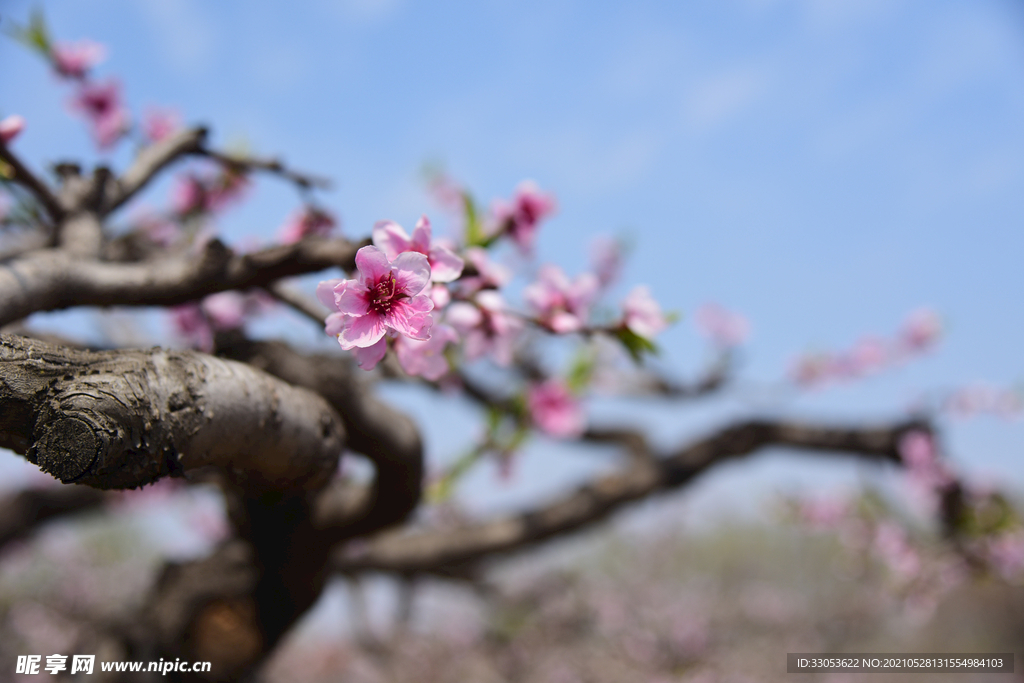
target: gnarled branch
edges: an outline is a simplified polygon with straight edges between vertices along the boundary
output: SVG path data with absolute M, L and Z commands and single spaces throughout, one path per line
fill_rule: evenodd
M 845 454 L 880 461 L 899 462 L 899 442 L 909 430 L 931 430 L 928 424 L 916 420 L 880 428 L 853 429 L 760 420 L 754 420 L 727 427 L 711 436 L 664 455 L 653 452 L 641 435 L 619 430 L 592 434 L 592 439 L 620 443 L 636 455 L 622 471 L 596 479 L 557 501 L 522 514 L 451 530 L 384 534 L 356 552 L 341 553 L 334 566 L 341 573 L 380 571 L 409 575 L 424 573 L 463 578 L 471 575 L 486 560 L 594 525 L 630 503 L 682 486 L 715 464 L 771 446 Z
M 282 382 L 249 366 L 189 351 L 179 352 L 160 349 L 108 352 L 77 351 L 26 338 L 0 335 L 0 446 L 11 448 L 65 483 L 76 482 L 99 488 L 134 488 L 162 477 L 208 466 L 223 467 L 238 484 L 249 490 L 313 490 L 325 485 L 334 471 L 343 445 L 344 429 L 336 413 L 318 395 Z

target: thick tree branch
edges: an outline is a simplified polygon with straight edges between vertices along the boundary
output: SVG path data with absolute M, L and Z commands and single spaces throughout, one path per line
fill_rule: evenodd
M 469 577 L 481 563 L 496 556 L 529 547 L 542 541 L 591 526 L 630 503 L 685 485 L 698 475 L 715 464 L 772 446 L 845 454 L 886 462 L 899 462 L 899 441 L 910 430 L 931 428 L 926 423 L 912 421 L 886 427 L 859 429 L 826 427 L 771 421 L 749 421 L 725 428 L 713 435 L 690 445 L 660 456 L 652 451 L 640 435 L 622 431 L 593 434 L 595 439 L 622 443 L 632 452 L 647 457 L 634 457 L 623 471 L 597 479 L 555 502 L 520 515 L 445 531 L 392 533 L 379 537 L 357 553 L 341 553 L 334 567 L 340 572 L 384 571 L 408 575 L 426 573 L 457 577 Z
M 349 510 L 348 506 L 325 501 L 328 506 L 341 514 L 322 514 L 317 524 L 322 542 L 332 543 L 383 528 L 401 522 L 415 509 L 421 498 L 424 467 L 422 441 L 414 420 L 375 397 L 367 384 L 356 376 L 349 359 L 335 355 L 302 355 L 281 342 L 255 342 L 239 338 L 232 340 L 218 338 L 218 353 L 230 358 L 248 363 L 291 384 L 309 389 L 324 397 L 344 420 L 347 436 L 347 448 L 364 455 L 374 463 L 376 474 L 372 488 L 362 499 L 355 514 L 340 512 Z
M 221 291 L 265 286 L 281 278 L 324 270 L 331 267 L 353 268 L 355 253 L 361 245 L 341 238 L 327 239 L 312 237 L 293 244 L 276 246 L 246 254 L 235 253 L 216 240 L 207 243 L 200 254 L 182 254 L 153 261 L 134 263 L 114 263 L 84 260 L 62 250 L 52 249 L 34 252 L 0 265 L 0 326 L 37 312 L 80 306 L 164 306 L 184 303 Z
M 314 490 L 326 484 L 336 468 L 345 433 L 337 414 L 318 395 L 282 382 L 249 366 L 192 352 L 174 352 L 157 348 L 147 351 L 83 352 L 24 338 L 4 335 L 0 339 L 0 446 L 11 448 L 65 483 L 76 482 L 99 488 L 134 488 L 162 477 L 212 465 L 223 469 L 245 490 Z

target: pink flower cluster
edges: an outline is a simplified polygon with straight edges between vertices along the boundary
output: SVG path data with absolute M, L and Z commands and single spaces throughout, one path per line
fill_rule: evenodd
M 577 437 L 584 432 L 586 424 L 585 415 L 580 403 L 573 395 L 563 381 L 551 379 L 543 382 L 531 385 L 527 394 L 528 410 L 535 425 L 544 432 L 552 436 L 563 438 Z
M 247 318 L 261 314 L 275 304 L 268 296 L 257 293 L 245 294 L 235 291 L 225 291 L 205 297 L 201 302 L 181 305 L 170 309 L 172 324 L 177 334 L 193 347 L 209 353 L 214 349 L 214 335 L 218 332 L 241 328 Z
M 327 319 L 326 332 L 337 338 L 343 350 L 352 350 L 362 368 L 371 369 L 382 360 L 387 350 L 386 334 L 404 335 L 421 341 L 430 339 L 433 303 L 423 292 L 430 280 L 431 270 L 427 257 L 421 253 L 409 251 L 398 254 L 392 262 L 378 246 L 366 246 L 358 251 L 355 259 L 358 272 L 357 279 L 322 281 L 317 289 L 317 295 L 321 302 L 334 311 Z
M 563 271 L 556 265 L 546 265 L 541 267 L 536 281 L 525 288 L 524 297 L 536 313 L 540 322 L 554 332 L 563 333 L 579 331 L 586 326 L 589 315 L 589 308 L 594 301 L 598 292 L 598 280 L 592 273 L 585 273 L 570 281 Z
M 88 40 L 83 40 L 75 43 L 59 43 L 54 46 L 50 55 L 54 69 L 62 77 L 78 80 L 84 80 L 91 69 L 106 58 L 107 49 L 104 45 Z
M 191 172 L 180 175 L 172 189 L 171 206 L 178 217 L 185 217 L 217 212 L 240 198 L 249 185 L 248 179 L 244 174 L 228 169 L 223 169 L 218 172 L 199 174 Z
M 325 237 L 330 235 L 337 225 L 336 218 L 326 211 L 312 206 L 307 206 L 293 214 L 279 231 L 279 239 L 281 243 L 286 244 L 295 243 L 306 237 L 312 236 Z
M 798 359 L 794 365 L 791 374 L 793 381 L 804 387 L 815 387 L 826 383 L 860 378 L 899 364 L 932 348 L 940 337 L 942 328 L 940 319 L 934 312 L 923 309 L 910 314 L 896 338 L 891 341 L 875 337 L 865 337 L 852 348 L 844 352 L 808 354 Z
M 101 149 L 110 149 L 131 129 L 131 117 L 123 103 L 120 83 L 112 79 L 103 83 L 83 82 L 71 102 L 72 108 L 82 114 L 89 122 L 94 140 Z
M 507 234 L 524 252 L 532 251 L 539 223 L 554 213 L 558 207 L 554 197 L 541 191 L 535 182 L 525 180 L 517 188 L 511 201 L 497 200 L 492 204 L 493 234 Z

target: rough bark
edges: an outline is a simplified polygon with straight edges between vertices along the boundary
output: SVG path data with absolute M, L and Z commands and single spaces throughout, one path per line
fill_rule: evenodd
M 29 339 L 5 335 L 0 338 L 0 446 L 12 449 L 65 483 L 76 482 L 99 488 L 134 488 L 162 477 L 211 466 L 223 469 L 235 481 L 251 491 L 314 490 L 325 485 L 336 468 L 343 444 L 344 429 L 335 411 L 317 395 L 273 378 L 249 366 L 189 351 L 181 352 L 159 349 L 110 352 L 77 351 Z

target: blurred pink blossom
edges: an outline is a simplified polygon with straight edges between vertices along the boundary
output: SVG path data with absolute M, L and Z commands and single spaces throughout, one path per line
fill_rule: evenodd
M 586 422 L 582 406 L 560 379 L 550 379 L 541 383 L 532 385 L 527 392 L 527 403 L 531 418 L 538 428 L 549 435 L 564 438 L 576 437 L 584 433 Z
M 633 288 L 622 304 L 624 313 L 623 324 L 635 334 L 646 339 L 651 340 L 666 328 L 668 324 L 659 304 L 653 299 L 647 286 L 639 285 Z
M 909 545 L 905 532 L 897 523 L 889 521 L 883 521 L 876 526 L 874 537 L 873 548 L 878 556 L 894 574 L 903 579 L 913 579 L 921 569 L 921 561 L 918 552 Z
M 1013 531 L 1003 533 L 989 539 L 987 544 L 986 553 L 990 562 L 998 574 L 1008 581 L 1018 580 L 1024 572 L 1024 530 L 1017 529 Z
M 97 145 L 102 149 L 110 148 L 124 136 L 130 128 L 130 116 L 122 101 L 120 82 L 114 80 L 109 80 L 102 84 L 87 82 L 81 84 L 77 93 L 71 103 L 73 108 L 83 114 L 90 124 L 92 135 Z
M 75 43 L 58 43 L 52 50 L 53 65 L 58 74 L 68 78 L 83 79 L 89 70 L 105 59 L 106 55 L 106 47 L 102 44 L 87 40 L 82 40 Z
M 465 298 L 482 289 L 499 289 L 507 284 L 513 277 L 512 271 L 507 267 L 491 260 L 487 250 L 479 247 L 472 247 L 465 250 L 466 259 L 476 271 L 476 275 L 463 276 L 459 282 L 459 290 Z
M 928 309 L 919 309 L 909 315 L 899 335 L 899 339 L 904 350 L 908 352 L 922 352 L 935 344 L 941 335 L 942 329 L 942 323 L 937 313 Z
M 598 282 L 596 276 L 590 273 L 581 274 L 571 281 L 558 266 L 549 264 L 541 267 L 536 281 L 525 288 L 523 294 L 526 300 L 536 312 L 541 322 L 557 333 L 567 333 L 577 331 L 585 327 L 589 317 L 589 308 L 598 293 Z
M 447 310 L 446 319 L 464 338 L 464 352 L 467 360 L 472 361 L 490 354 L 498 365 L 507 366 L 512 362 L 515 342 L 523 327 L 522 321 L 507 312 L 506 304 L 500 294 L 494 290 L 483 290 L 475 296 L 472 303 L 462 301 L 451 304 Z
M 289 244 L 297 242 L 306 237 L 311 236 L 328 237 L 336 226 L 337 222 L 333 216 L 324 210 L 311 206 L 306 206 L 301 210 L 292 214 L 279 232 L 279 240 L 284 244 Z
M 535 241 L 537 228 L 540 222 L 555 212 L 557 206 L 553 195 L 542 193 L 534 181 L 524 181 L 518 185 L 511 201 L 497 200 L 492 204 L 492 216 L 498 230 L 508 234 L 523 251 L 530 251 Z
M 6 144 L 12 141 L 21 133 L 25 126 L 25 120 L 22 116 L 14 114 L 6 117 L 0 121 L 0 142 Z
M 175 109 L 149 107 L 146 111 L 143 118 L 143 135 L 152 142 L 159 142 L 174 133 L 182 127 L 181 116 Z
M 813 528 L 821 530 L 838 528 L 843 521 L 852 513 L 851 501 L 844 495 L 833 495 L 828 497 L 815 498 L 801 501 L 798 510 L 799 519 Z
M 400 335 L 395 342 L 395 349 L 398 360 L 404 371 L 411 376 L 420 376 L 433 381 L 438 380 L 448 372 L 449 365 L 444 353 L 446 346 L 451 343 L 457 343 L 459 339 L 458 335 L 450 325 L 440 324 L 431 330 L 431 337 L 426 340 L 418 340 Z
M 742 316 L 727 310 L 716 304 L 711 303 L 703 305 L 696 313 L 695 320 L 700 332 L 718 346 L 726 348 L 738 346 L 744 342 L 748 335 L 749 325 L 746 319 Z

